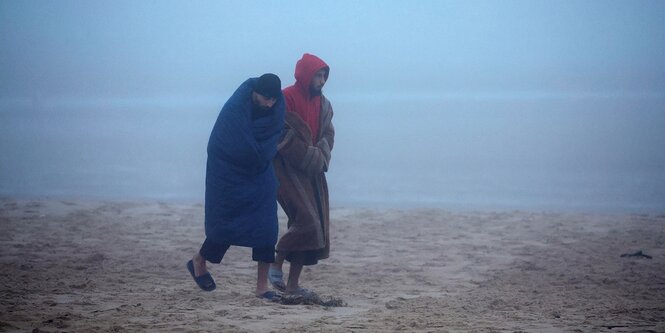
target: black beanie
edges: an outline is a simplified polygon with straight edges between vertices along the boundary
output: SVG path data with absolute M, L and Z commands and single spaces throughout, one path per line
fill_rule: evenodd
M 266 73 L 261 76 L 257 81 L 254 91 L 259 94 L 267 98 L 276 98 L 280 95 L 281 91 L 281 82 L 278 76 L 274 74 L 270 73 Z

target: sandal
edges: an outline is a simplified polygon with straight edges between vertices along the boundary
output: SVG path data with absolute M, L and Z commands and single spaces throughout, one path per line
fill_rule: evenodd
M 207 291 L 213 291 L 216 287 L 215 281 L 212 277 L 209 272 L 207 272 L 200 276 L 195 276 L 195 273 L 192 260 L 187 262 L 187 267 L 190 274 L 196 283 L 202 290 Z
M 286 286 L 283 281 L 283 274 L 281 270 L 275 269 L 271 267 L 269 270 L 268 274 L 268 278 L 273 287 L 278 290 L 282 292 L 286 291 Z
M 282 297 L 277 293 L 273 291 L 267 291 L 260 295 L 257 295 L 256 297 L 268 300 L 274 302 L 280 301 Z

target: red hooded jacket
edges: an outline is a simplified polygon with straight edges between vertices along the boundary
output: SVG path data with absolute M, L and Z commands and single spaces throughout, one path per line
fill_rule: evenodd
M 297 62 L 295 70 L 295 75 L 296 83 L 283 90 L 287 112 L 296 112 L 310 128 L 313 140 L 315 143 L 319 128 L 319 119 L 321 107 L 321 95 L 312 96 L 310 90 L 310 84 L 316 72 L 323 68 L 326 68 L 325 78 L 327 82 L 329 71 L 329 66 L 321 59 L 311 54 L 305 53 L 301 59 Z

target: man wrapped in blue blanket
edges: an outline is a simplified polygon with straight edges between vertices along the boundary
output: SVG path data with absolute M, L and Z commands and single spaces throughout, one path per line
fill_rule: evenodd
M 219 264 L 231 245 L 251 247 L 253 260 L 259 262 L 255 295 L 272 300 L 280 296 L 268 290 L 267 275 L 269 264 L 275 260 L 274 248 L 278 236 L 277 204 L 276 199 L 278 183 L 272 163 L 284 125 L 285 104 L 281 89 L 281 81 L 276 75 L 268 73 L 258 78 L 251 78 L 242 83 L 223 107 L 213 128 L 208 144 L 205 202 L 205 228 L 206 238 L 201 248 L 187 264 L 188 269 L 198 286 L 205 291 L 215 290 L 216 285 L 206 266 L 206 261 Z

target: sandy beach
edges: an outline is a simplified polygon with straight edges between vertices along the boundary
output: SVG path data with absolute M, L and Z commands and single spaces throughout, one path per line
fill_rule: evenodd
M 249 248 L 232 247 L 221 265 L 209 266 L 219 288 L 209 294 L 198 289 L 184 266 L 203 240 L 203 205 L 146 202 L 133 203 L 54 200 L 18 200 L 7 198 L 0 200 L 0 332 L 474 332 L 665 332 L 665 215 L 612 215 L 541 212 L 458 212 L 430 209 L 333 209 L 331 213 L 332 257 L 303 272 L 302 285 L 322 295 L 340 297 L 347 306 L 283 305 L 258 299 L 252 294 L 256 271 Z M 281 214 L 280 229 L 285 230 L 286 218 Z M 622 256 L 639 252 L 644 255 Z

